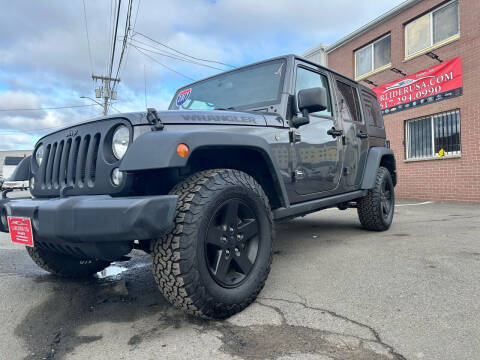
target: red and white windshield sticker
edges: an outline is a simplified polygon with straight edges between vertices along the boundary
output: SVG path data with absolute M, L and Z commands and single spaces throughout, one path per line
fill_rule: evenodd
M 31 223 L 31 218 L 13 217 L 9 216 L 8 219 L 9 230 L 12 243 L 15 243 L 27 246 L 32 247 L 34 246 L 33 239 L 33 235 Z
M 184 90 L 179 93 L 176 99 L 176 105 L 179 106 L 183 104 L 190 97 L 192 90 L 193 89 L 189 88 Z

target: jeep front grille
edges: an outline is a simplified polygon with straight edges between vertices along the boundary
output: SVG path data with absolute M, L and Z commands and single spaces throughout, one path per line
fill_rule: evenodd
M 46 149 L 45 156 L 40 168 L 40 186 L 50 189 L 60 189 L 66 186 L 81 187 L 86 186 L 92 188 L 95 186 L 95 181 L 97 161 L 99 145 L 101 140 L 101 134 L 97 133 L 92 136 L 88 134 L 83 137 L 79 136 L 58 142 L 46 145 Z
M 34 178 L 34 186 L 31 190 L 32 195 L 36 197 L 58 197 L 61 193 L 62 189 L 67 188 L 64 195 L 69 196 L 78 195 L 115 194 L 122 193 L 127 185 L 125 181 L 123 186 L 115 186 L 111 181 L 111 174 L 114 168 L 119 166 L 120 162 L 113 155 L 111 148 L 111 138 L 114 130 L 121 124 L 131 128 L 131 124 L 125 119 L 115 118 L 95 121 L 68 128 L 51 134 L 41 139 L 39 143 L 44 146 L 44 156 L 39 168 L 33 160 L 32 165 L 32 171 Z

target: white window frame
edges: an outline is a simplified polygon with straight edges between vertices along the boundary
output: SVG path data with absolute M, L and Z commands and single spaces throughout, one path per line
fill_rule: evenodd
M 418 120 L 420 118 L 409 119 L 405 121 L 405 161 L 413 161 L 426 160 L 439 159 L 438 154 L 435 150 L 435 121 L 434 123 L 435 116 L 441 115 L 441 114 L 446 116 L 450 113 L 457 113 L 460 119 L 459 124 L 460 148 L 458 151 L 453 151 L 445 152 L 445 155 L 441 158 L 461 157 L 461 117 L 459 108 L 454 110 L 446 111 L 439 113 L 424 116 L 424 118 L 430 118 L 431 133 L 431 137 L 432 155 L 424 157 L 412 157 L 410 153 L 411 149 L 410 144 L 411 137 L 410 130 L 408 123 Z
M 373 74 L 374 73 L 381 71 L 391 66 L 391 58 L 389 63 L 381 66 L 382 67 L 375 68 L 374 59 L 374 44 L 388 37 L 390 37 L 390 56 L 391 54 L 391 34 L 389 33 L 378 39 L 354 51 L 354 62 L 355 80 L 356 80 L 367 77 Z M 364 74 L 360 75 L 357 74 L 356 60 L 356 56 L 357 52 L 366 48 L 370 46 L 371 48 L 371 62 L 372 66 L 370 71 Z
M 421 16 L 406 24 L 404 29 L 405 47 L 405 59 L 408 59 L 424 53 L 441 46 L 454 40 L 458 38 L 460 34 L 460 12 L 458 0 L 452 0 L 432 10 L 428 13 Z M 433 13 L 445 7 L 450 5 L 456 2 L 458 10 L 457 12 L 458 24 L 458 29 L 457 33 L 448 38 L 434 44 Z M 430 16 L 430 45 L 426 47 L 411 54 L 408 54 L 407 33 L 408 26 L 426 15 Z

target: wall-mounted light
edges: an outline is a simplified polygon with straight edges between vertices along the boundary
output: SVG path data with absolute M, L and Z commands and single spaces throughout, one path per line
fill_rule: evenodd
M 408 75 L 399 69 L 394 67 L 389 69 L 394 72 L 403 76 L 404 76 Z
M 367 79 L 363 79 L 364 82 L 375 87 L 379 86 L 372 81 Z
M 440 59 L 438 55 L 431 51 L 424 54 L 426 55 L 435 60 L 436 60 L 441 63 L 444 61 Z

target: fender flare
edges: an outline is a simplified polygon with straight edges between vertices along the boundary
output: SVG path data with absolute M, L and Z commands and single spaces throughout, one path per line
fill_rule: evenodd
M 238 133 L 215 131 L 155 131 L 140 135 L 130 146 L 121 163 L 120 168 L 121 171 L 131 172 L 175 167 L 180 168 L 186 166 L 189 159 L 195 151 L 203 148 L 222 147 L 240 147 L 252 149 L 259 152 L 267 163 L 273 179 L 275 189 L 282 205 L 283 206 L 289 206 L 289 201 L 285 185 L 275 158 L 271 152 L 269 145 L 265 139 L 257 135 Z M 189 155 L 183 158 L 177 154 L 176 148 L 179 143 L 184 143 L 189 147 L 190 151 Z
M 395 170 L 395 160 L 393 150 L 389 148 L 383 147 L 373 147 L 369 149 L 361 186 L 361 189 L 372 189 L 375 185 L 375 181 L 377 174 L 377 170 L 380 165 L 381 161 L 384 156 L 388 156 L 393 158 L 394 162 L 394 172 Z

